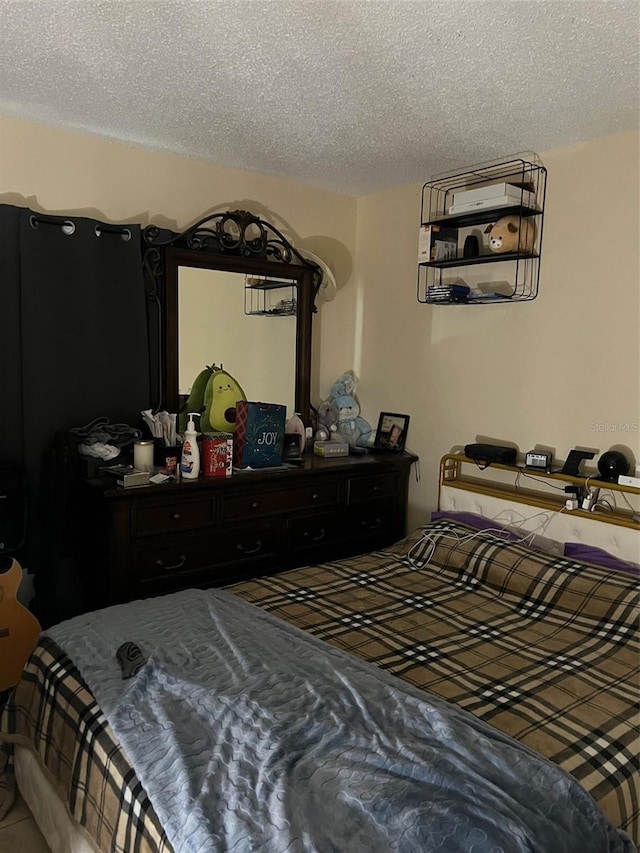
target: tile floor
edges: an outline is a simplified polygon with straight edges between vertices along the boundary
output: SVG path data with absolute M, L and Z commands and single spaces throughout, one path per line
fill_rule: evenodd
M 21 853 L 49 853 L 49 848 L 38 829 L 24 800 L 18 795 L 17 801 L 4 820 L 0 822 L 0 853 L 13 853 L 17 851 Z

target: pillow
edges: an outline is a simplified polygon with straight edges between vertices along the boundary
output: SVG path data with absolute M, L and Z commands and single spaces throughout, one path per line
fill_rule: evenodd
M 522 537 L 505 525 L 478 514 L 460 511 L 435 511 L 431 513 L 431 521 L 444 520 L 452 520 L 468 526 L 478 530 L 496 531 L 497 530 L 504 531 L 504 535 L 500 537 L 508 541 L 519 541 Z
M 565 543 L 564 556 L 573 559 L 577 559 L 609 570 L 618 571 L 634 575 L 640 577 L 640 566 L 636 564 L 622 560 L 602 549 L 582 543 L 572 542 Z
M 502 531 L 497 537 L 505 541 L 520 543 L 533 550 L 558 556 L 562 554 L 562 545 L 556 541 L 537 534 L 532 536 L 531 531 L 500 523 L 481 515 L 462 511 L 444 510 L 446 511 L 432 511 L 431 520 L 436 521 L 441 519 L 455 521 L 481 531 Z

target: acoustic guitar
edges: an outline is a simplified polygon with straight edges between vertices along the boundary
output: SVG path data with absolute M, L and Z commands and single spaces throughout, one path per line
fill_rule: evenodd
M 0 691 L 13 687 L 19 680 L 25 665 L 36 645 L 41 629 L 36 617 L 18 601 L 16 596 L 22 577 L 22 568 L 15 559 L 11 559 L 10 567 L 3 571 L 0 566 Z

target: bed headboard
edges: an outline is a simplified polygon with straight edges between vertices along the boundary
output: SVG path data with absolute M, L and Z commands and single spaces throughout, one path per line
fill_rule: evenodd
M 537 530 L 545 523 L 543 537 L 561 543 L 578 542 L 601 548 L 622 559 L 636 563 L 640 562 L 640 526 L 638 505 L 640 489 L 599 481 L 592 477 L 571 477 L 567 475 L 533 472 L 514 466 L 493 465 L 481 471 L 474 461 L 458 454 L 447 454 L 441 459 L 438 509 L 469 512 L 529 531 Z M 605 502 L 599 505 L 594 512 L 565 509 L 565 500 L 570 496 L 563 491 L 567 484 L 600 489 L 600 496 L 606 493 Z

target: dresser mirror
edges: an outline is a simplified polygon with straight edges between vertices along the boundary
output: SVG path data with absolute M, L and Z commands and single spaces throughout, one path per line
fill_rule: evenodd
M 181 398 L 189 395 L 194 379 L 205 366 L 214 363 L 223 367 L 235 378 L 249 399 L 283 403 L 291 413 L 295 405 L 296 351 L 296 334 L 297 320 L 291 294 L 295 292 L 295 282 L 285 279 L 280 289 L 275 281 L 271 290 L 246 291 L 253 279 L 240 273 L 196 267 L 179 266 L 177 288 L 178 392 Z M 279 312 L 275 305 L 287 304 L 287 309 Z M 256 278 L 258 289 L 263 280 Z
M 305 423 L 310 423 L 311 324 L 316 294 L 323 276 L 318 266 L 301 255 L 272 225 L 242 210 L 206 217 L 181 235 L 149 226 L 143 233 L 145 274 L 148 292 L 160 307 L 160 361 L 162 407 L 170 411 L 179 411 L 198 372 L 213 363 L 221 365 L 237 380 L 249 399 L 285 404 L 290 412 L 299 411 Z M 251 299 L 247 299 L 247 288 L 251 288 Z

